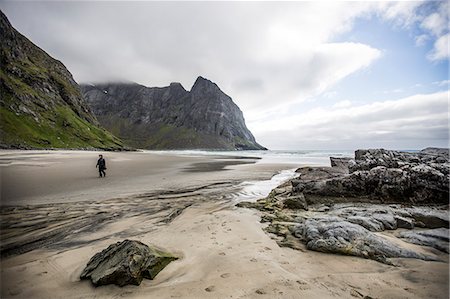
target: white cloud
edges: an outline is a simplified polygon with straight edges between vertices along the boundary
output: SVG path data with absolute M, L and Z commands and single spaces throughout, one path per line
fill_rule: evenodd
M 357 43 L 329 43 L 327 44 L 323 44 L 319 47 L 318 47 L 312 60 L 310 61 L 311 65 L 311 69 L 317 68 L 320 73 L 317 77 L 321 77 L 316 84 L 318 92 L 322 92 L 334 84 L 338 81 L 359 70 L 367 67 L 375 60 L 381 56 L 381 51 L 378 50 L 366 45 Z M 305 75 L 311 77 L 311 73 Z
M 329 101 L 338 97 L 329 90 L 354 73 L 367 71 L 384 53 L 368 44 L 337 41 L 340 35 L 351 30 L 356 20 L 375 16 L 407 29 L 421 23 L 423 31 L 416 39 L 417 46 L 431 41 L 435 42 L 435 49 L 428 55 L 432 61 L 448 58 L 448 29 L 442 27 L 442 3 L 438 2 L 423 14 L 421 8 L 429 4 L 423 1 L 379 2 L 347 2 L 339 1 L 321 2 L 173 2 L 19 2 L 2 1 L 0 6 L 17 29 L 66 65 L 79 83 L 124 79 L 150 86 L 166 86 L 173 81 L 181 82 L 188 90 L 199 74 L 216 82 L 224 92 L 230 95 L 244 112 L 249 126 L 262 144 L 273 147 L 279 144 L 299 148 L 303 147 L 303 142 L 319 146 L 320 142 L 344 140 L 349 145 L 355 140 L 399 139 L 416 134 L 414 138 L 424 140 L 425 136 L 434 136 L 442 130 L 442 113 L 433 112 L 428 119 L 414 109 L 426 111 L 426 105 L 420 108 L 416 97 L 406 101 L 378 102 L 372 105 L 357 106 L 349 101 L 338 102 L 332 107 L 311 109 L 304 113 L 292 115 L 293 105 L 308 104 L 319 97 Z M 434 107 L 438 104 L 427 98 L 431 96 L 417 96 Z M 397 110 L 398 104 L 404 108 L 417 107 L 412 110 Z M 412 130 L 403 129 L 410 123 Z M 438 122 L 434 130 L 432 121 Z M 421 129 L 420 120 L 426 126 Z
M 331 107 L 335 108 L 346 108 L 352 106 L 352 102 L 348 100 L 342 100 L 344 101 L 340 101 L 336 103 Z
M 404 89 L 400 88 L 396 88 L 396 89 L 384 91 L 383 93 L 385 94 L 396 93 L 401 93 L 405 91 Z
M 449 55 L 448 50 L 449 15 L 449 1 L 401 1 L 399 2 L 383 2 L 379 3 L 379 14 L 385 19 L 393 22 L 397 25 L 405 28 L 409 28 L 416 24 L 424 31 L 415 37 L 415 42 L 417 46 L 423 46 L 429 41 L 434 42 L 434 47 L 430 53 L 426 57 L 432 61 L 437 61 L 447 59 Z
M 251 127 L 259 137 L 259 141 L 270 148 L 277 148 L 277 145 L 282 144 L 292 149 L 305 148 L 324 148 L 335 146 L 347 149 L 352 149 L 360 147 L 398 146 L 406 148 L 418 148 L 431 145 L 445 146 L 448 142 L 448 91 L 431 94 L 421 94 L 397 100 L 378 102 L 362 105 L 341 107 L 337 105 L 327 108 L 315 108 L 310 110 L 273 121 L 267 120 Z
M 450 84 L 450 80 L 441 80 L 443 81 L 438 81 L 432 82 L 433 85 L 437 85 L 441 87 L 442 86 L 446 86 Z
M 419 7 L 426 1 L 420 0 L 418 1 L 387 1 L 379 2 L 379 13 L 383 19 L 392 21 L 399 26 L 404 27 L 409 27 L 420 19 L 416 12 Z
M 449 58 L 449 52 L 450 34 L 448 33 L 438 38 L 434 45 L 434 49 L 429 53 L 427 57 L 431 60 L 434 61 L 438 60 L 447 59 Z
M 447 27 L 447 21 L 444 13 L 438 13 L 436 12 L 431 14 L 424 19 L 421 24 L 422 27 L 428 30 L 433 34 L 438 37 Z
M 421 24 L 421 27 L 429 31 L 436 39 L 434 43 L 434 47 L 432 51 L 428 54 L 427 58 L 433 61 L 437 61 L 447 59 L 449 58 L 449 28 L 450 24 L 449 15 L 449 5 L 448 1 L 441 1 L 436 8 L 436 12 L 434 12 L 425 17 Z
M 249 120 L 258 117 L 267 110 L 273 111 L 279 108 L 282 109 L 288 104 L 294 102 L 301 102 L 318 95 L 326 91 L 344 78 L 371 65 L 371 63 L 381 56 L 381 52 L 378 50 L 366 45 L 357 43 L 325 43 L 318 46 L 314 49 L 309 50 L 308 55 L 301 55 L 298 57 L 292 57 L 290 61 L 285 63 L 271 65 L 264 69 L 259 68 L 259 75 L 266 78 L 265 83 L 271 87 L 264 90 L 252 90 L 247 94 L 236 97 L 238 103 L 244 110 L 251 111 L 248 115 Z M 282 74 L 278 76 L 274 74 Z M 239 102 L 241 98 L 243 101 Z
M 344 78 L 369 66 L 382 54 L 379 50 L 361 43 L 329 42 L 336 36 L 351 29 L 356 18 L 369 13 L 377 6 L 373 3 L 323 2 L 226 2 L 215 3 L 207 2 L 107 2 L 31 3 L 19 3 L 5 2 L 5 11 L 15 26 L 33 41 L 59 59 L 69 68 L 78 82 L 93 82 L 124 79 L 150 86 L 165 86 L 174 81 L 180 81 L 188 90 L 199 74 L 216 82 L 247 113 L 259 113 L 276 105 L 305 100 L 327 90 Z
M 325 92 L 322 96 L 323 98 L 328 99 L 333 99 L 337 97 L 338 93 L 335 91 L 329 91 Z

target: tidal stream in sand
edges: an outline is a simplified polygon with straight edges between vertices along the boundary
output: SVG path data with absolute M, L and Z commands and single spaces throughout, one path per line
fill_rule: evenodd
M 232 194 L 232 199 L 233 203 L 237 203 L 243 201 L 254 202 L 269 195 L 272 189 L 273 189 L 285 182 L 299 175 L 294 171 L 297 169 L 289 169 L 287 170 L 282 170 L 277 174 L 273 176 L 270 180 L 250 181 L 245 181 L 238 185 L 239 191 Z

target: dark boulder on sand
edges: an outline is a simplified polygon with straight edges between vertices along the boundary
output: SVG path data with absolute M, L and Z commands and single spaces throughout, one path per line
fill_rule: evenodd
M 107 248 L 93 256 L 90 260 L 80 276 L 81 279 L 90 279 L 95 286 L 114 284 L 120 286 L 124 286 L 129 284 L 138 285 L 142 282 L 143 278 L 152 279 L 164 268 L 172 261 L 178 258 L 170 254 L 148 246 L 138 241 L 125 240 L 111 245 Z

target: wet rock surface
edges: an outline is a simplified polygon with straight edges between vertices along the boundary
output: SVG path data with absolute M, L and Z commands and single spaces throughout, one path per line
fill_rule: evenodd
M 375 260 L 391 265 L 391 258 L 415 258 L 425 260 L 437 260 L 436 255 L 419 253 L 410 248 L 403 242 L 432 247 L 448 254 L 449 214 L 448 206 L 449 172 L 448 150 L 431 148 L 417 153 L 405 153 L 380 149 L 374 150 L 359 150 L 355 152 L 355 158 L 331 158 L 332 167 L 302 167 L 296 171 L 299 176 L 275 188 L 267 197 L 254 202 L 241 202 L 237 206 L 262 210 L 261 221 L 269 224 L 264 229 L 275 238 L 279 245 L 301 250 L 307 249 L 324 252 L 358 256 Z M 379 233 L 392 231 L 392 240 Z M 399 242 L 392 241 L 397 237 Z
M 86 267 L 80 275 L 80 279 L 90 279 L 95 286 L 114 284 L 120 286 L 124 286 L 129 284 L 138 285 L 142 282 L 143 278 L 154 279 L 157 274 L 172 261 L 178 259 L 170 254 L 148 246 L 138 241 L 125 240 L 111 245 L 107 248 L 93 256 L 88 263 Z
M 399 233 L 398 236 L 406 241 L 410 243 L 427 246 L 430 246 L 444 252 L 449 253 L 449 229 L 439 228 L 435 229 L 416 231 L 404 231 Z
M 446 206 L 434 207 L 407 207 L 400 205 L 393 205 L 362 203 L 316 204 L 308 206 L 308 210 L 302 209 L 293 209 L 285 206 L 282 200 L 272 200 L 263 199 L 255 203 L 242 203 L 237 206 L 259 209 L 263 213 L 261 221 L 269 224 L 264 230 L 271 234 L 280 246 L 288 247 L 301 250 L 307 249 L 323 252 L 357 256 L 364 258 L 373 259 L 382 263 L 391 264 L 390 258 L 413 258 L 425 260 L 438 260 L 433 254 L 426 255 L 399 245 L 378 233 L 388 231 L 393 231 L 393 238 L 397 237 L 406 242 L 414 244 L 432 247 L 443 252 L 448 252 L 448 210 Z M 398 234 L 398 228 L 403 230 Z M 436 225 L 441 228 L 435 229 Z
M 414 252 L 410 250 L 402 248 L 384 238 L 377 235 L 357 224 L 351 223 L 339 218 L 329 217 L 331 218 L 314 218 L 306 220 L 304 223 L 296 227 L 294 232 L 296 236 L 301 235 L 308 249 L 323 252 L 337 253 L 347 255 L 352 255 L 377 260 L 388 264 L 386 258 L 395 258 L 399 257 L 408 258 L 414 258 L 426 260 L 436 260 L 435 258 Z

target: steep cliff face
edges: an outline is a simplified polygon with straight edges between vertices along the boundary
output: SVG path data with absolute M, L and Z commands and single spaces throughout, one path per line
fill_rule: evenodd
M 12 27 L 6 16 L 0 11 L 0 118 L 0 147 L 30 148 L 101 148 L 116 149 L 122 147 L 122 142 L 105 130 L 99 127 L 99 123 L 84 100 L 78 85 L 70 73 L 60 61 L 55 60 Z
M 173 83 L 166 87 L 147 87 L 133 83 L 113 83 L 93 85 L 81 85 L 86 100 L 102 125 L 114 134 L 120 137 L 129 144 L 138 148 L 157 149 L 224 149 L 228 150 L 257 149 L 266 149 L 258 144 L 250 131 L 246 127 L 242 112 L 229 96 L 222 92 L 216 84 L 202 77 L 198 77 L 190 91 L 186 91 L 180 83 Z

